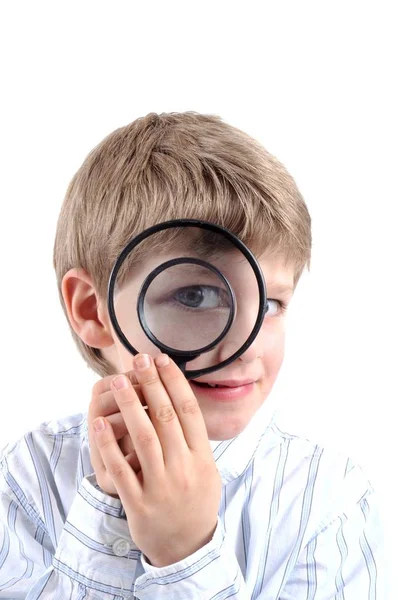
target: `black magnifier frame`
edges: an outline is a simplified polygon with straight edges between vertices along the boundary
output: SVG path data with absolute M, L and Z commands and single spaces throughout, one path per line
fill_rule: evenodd
M 160 231 L 177 227 L 197 227 L 220 234 L 227 238 L 233 245 L 239 249 L 248 261 L 254 271 L 259 291 L 259 309 L 253 329 L 244 343 L 237 351 L 228 358 L 213 366 L 195 370 L 185 370 L 185 364 L 180 364 L 179 366 L 187 379 L 196 378 L 220 369 L 230 364 L 242 355 L 255 339 L 262 325 L 265 315 L 268 310 L 268 305 L 265 280 L 261 269 L 256 258 L 246 245 L 234 234 L 224 227 L 206 221 L 195 219 L 176 219 L 157 224 L 145 230 L 133 238 L 125 247 L 117 259 L 110 276 L 108 286 L 108 311 L 112 325 L 120 341 L 129 352 L 134 355 L 140 353 L 131 344 L 121 329 L 116 316 L 114 304 L 114 290 L 118 273 L 125 259 L 136 246 L 151 235 Z
M 217 345 L 227 333 L 231 327 L 236 314 L 236 304 L 235 295 L 231 286 L 227 278 L 212 264 L 202 260 L 190 257 L 172 259 L 163 263 L 153 270 L 146 278 L 141 287 L 137 303 L 137 308 L 139 320 L 142 328 L 149 339 L 163 352 L 169 355 L 180 365 L 189 361 L 203 353 L 208 351 Z M 201 348 L 187 351 L 175 349 L 164 344 L 153 334 L 147 323 L 145 316 L 144 304 L 146 292 L 154 279 L 162 272 L 170 267 L 175 266 L 180 264 L 196 264 L 214 272 L 223 282 L 226 286 L 229 298 L 231 304 L 231 308 L 227 322 L 219 336 L 209 344 Z

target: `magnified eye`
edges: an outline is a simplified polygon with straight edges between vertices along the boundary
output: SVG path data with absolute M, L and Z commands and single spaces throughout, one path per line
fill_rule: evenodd
M 210 309 L 212 308 L 229 307 L 229 299 L 226 292 L 220 288 L 211 286 L 200 285 L 188 286 L 190 287 L 181 288 L 172 296 L 173 300 L 180 303 L 188 308 Z

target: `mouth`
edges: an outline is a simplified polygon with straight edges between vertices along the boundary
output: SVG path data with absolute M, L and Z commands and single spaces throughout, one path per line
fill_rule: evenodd
M 247 379 L 245 380 L 233 380 L 214 382 L 205 382 L 192 380 L 190 381 L 200 387 L 209 388 L 235 388 L 245 386 L 256 382 L 254 379 Z
M 211 383 L 193 381 L 193 383 L 199 386 L 200 387 L 209 388 L 213 388 L 226 387 L 228 386 L 222 386 L 218 384 L 209 384 Z
M 253 393 L 255 389 L 255 380 L 251 379 L 251 380 L 220 382 L 202 382 L 191 380 L 190 383 L 198 397 L 198 398 L 205 399 L 212 401 L 226 402 L 236 400 L 243 399 Z

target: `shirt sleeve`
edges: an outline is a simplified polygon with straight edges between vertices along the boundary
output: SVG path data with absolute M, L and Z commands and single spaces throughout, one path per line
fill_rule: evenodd
M 135 597 L 140 600 L 212 600 L 228 599 L 233 600 L 248 600 L 252 597 L 246 586 L 233 548 L 227 542 L 220 518 L 218 516 L 218 523 L 212 539 L 209 543 L 187 558 L 171 565 L 164 567 L 155 567 L 149 564 L 145 556 L 141 555 L 141 562 L 145 572 L 137 578 L 134 590 Z
M 376 494 L 371 487 L 357 503 L 336 517 L 315 536 L 311 539 L 302 552 L 280 595 L 280 600 L 388 600 L 387 587 L 386 561 L 383 528 Z
M 91 600 L 131 598 L 134 582 L 143 569 L 140 561 L 141 553 L 131 539 L 120 501 L 105 494 L 96 484 L 94 474 L 83 479 L 69 512 L 56 549 L 52 545 L 47 525 L 43 522 L 35 506 L 25 502 L 23 497 L 17 497 L 13 491 L 2 484 L 0 500 L 0 598 L 11 600 L 44 598 L 48 600 L 58 600 L 65 598 L 72 600 Z
M 105 494 L 96 484 L 95 476 L 91 475 L 84 478 L 69 512 L 56 549 L 52 548 L 46 526 L 42 523 L 33 506 L 24 504 L 10 492 L 1 491 L 0 520 L 0 598 L 10 600 L 45 598 L 51 600 L 66 598 L 73 600 L 121 600 L 125 598 L 160 600 L 227 598 L 242 600 L 250 600 L 234 551 L 226 544 L 225 535 L 219 519 L 211 542 L 187 558 L 170 566 L 157 568 L 149 564 L 132 540 L 120 501 Z

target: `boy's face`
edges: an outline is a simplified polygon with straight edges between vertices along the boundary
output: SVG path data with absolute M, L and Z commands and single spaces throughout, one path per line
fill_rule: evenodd
M 190 384 L 201 408 L 210 440 L 232 439 L 244 429 L 270 393 L 283 361 L 285 336 L 285 315 L 282 307 L 288 304 L 293 294 L 294 266 L 287 266 L 281 256 L 273 255 L 261 257 L 258 261 L 265 277 L 269 307 L 260 331 L 251 346 L 234 362 L 221 369 L 197 378 L 201 385 L 190 379 Z M 237 296 L 238 312 L 232 327 L 216 348 L 204 354 L 187 364 L 187 369 L 197 369 L 213 365 L 224 360 L 238 350 L 251 331 L 258 311 L 258 288 L 251 268 L 247 261 L 237 260 L 230 254 L 217 265 L 230 282 L 233 288 L 241 290 Z M 115 296 L 115 308 L 119 324 L 127 337 L 140 352 L 156 356 L 160 352 L 146 336 L 138 322 L 135 305 L 142 278 L 135 276 Z M 132 356 L 120 342 L 112 329 L 114 346 L 103 354 L 111 361 L 119 373 L 131 370 Z M 229 393 L 206 386 L 204 382 L 215 383 L 225 381 L 236 388 Z M 160 262 L 158 256 L 154 261 L 146 260 L 142 270 L 147 274 Z M 161 262 L 174 258 L 175 254 L 163 254 Z M 239 386 L 240 382 L 253 382 Z

